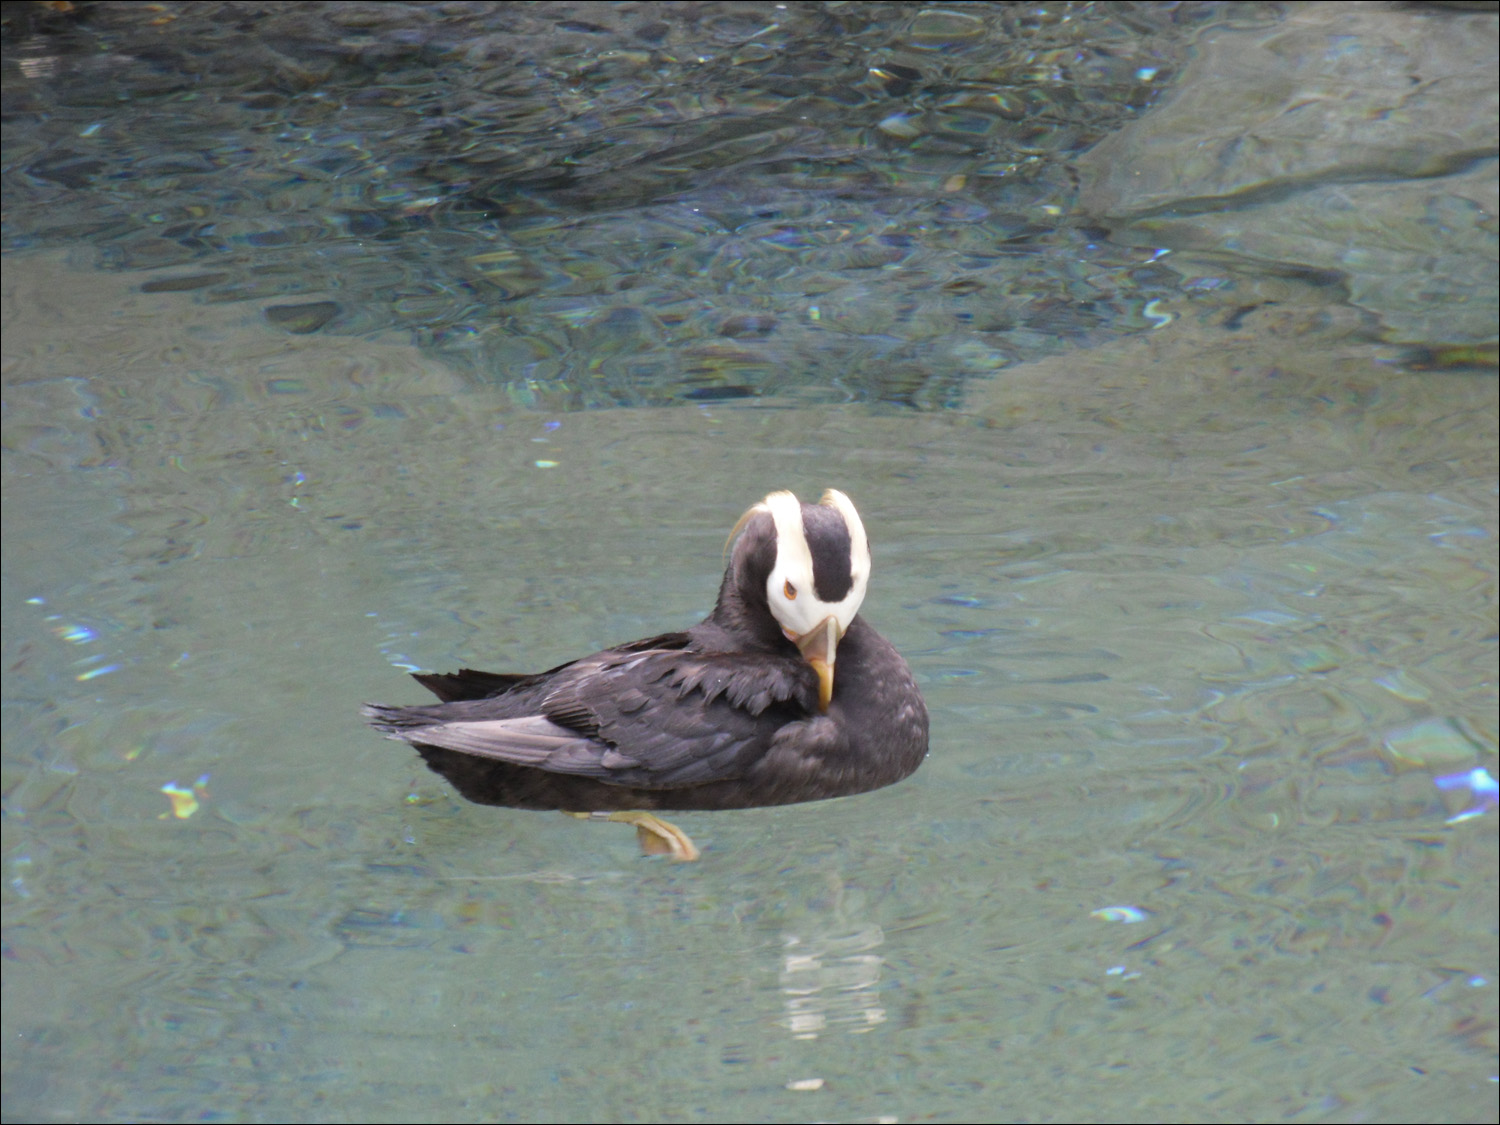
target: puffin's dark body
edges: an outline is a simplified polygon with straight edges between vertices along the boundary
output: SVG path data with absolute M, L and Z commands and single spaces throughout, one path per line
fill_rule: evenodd
M 637 641 L 534 675 L 503 675 L 473 671 L 414 677 L 444 702 L 414 707 L 371 705 L 366 714 L 378 728 L 417 747 L 427 763 L 473 802 L 520 808 L 591 812 L 736 809 L 816 800 L 868 791 L 897 782 L 918 768 L 928 749 L 928 715 L 908 665 L 890 644 L 859 617 L 852 617 L 837 644 L 836 671 L 826 712 L 820 709 L 819 676 L 768 606 L 767 584 L 778 561 L 777 531 L 768 513 L 752 509 L 743 524 L 712 615 L 689 630 Z M 802 505 L 812 560 L 841 548 L 847 564 L 849 536 L 829 547 L 814 505 Z M 819 571 L 817 596 L 837 602 L 841 586 Z M 859 547 L 869 556 L 859 527 Z

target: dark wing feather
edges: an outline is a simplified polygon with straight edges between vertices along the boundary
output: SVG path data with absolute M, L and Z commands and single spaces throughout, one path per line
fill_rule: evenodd
M 414 674 L 413 678 L 444 702 L 483 699 L 503 694 L 532 677 L 524 674 L 503 674 L 486 672 L 465 668 L 456 673 L 442 674 L 430 673 Z
M 675 788 L 740 776 L 770 745 L 776 731 L 787 722 L 816 712 L 816 681 L 810 669 L 796 657 L 746 654 L 704 654 L 675 649 L 642 650 L 632 646 L 581 660 L 538 677 L 514 677 L 501 695 L 420 708 L 371 707 L 368 712 L 379 728 L 404 741 L 632 788 Z
M 737 777 L 766 750 L 777 729 L 792 719 L 810 713 L 816 706 L 816 678 L 800 659 L 758 655 L 653 652 L 600 664 L 589 661 L 574 674 L 572 668 L 550 683 L 543 710 L 548 720 L 584 733 L 616 752 L 612 759 L 600 754 L 599 768 L 586 774 L 611 784 L 642 788 L 672 788 Z M 575 765 L 567 772 L 586 772 Z
M 530 674 L 493 673 L 465 668 L 456 673 L 415 673 L 413 678 L 444 702 L 474 700 L 492 698 L 505 694 L 523 685 L 541 682 L 571 666 L 567 663 L 542 673 Z M 682 650 L 692 644 L 689 635 L 681 631 L 651 637 L 612 649 L 610 653 L 634 653 L 651 650 Z

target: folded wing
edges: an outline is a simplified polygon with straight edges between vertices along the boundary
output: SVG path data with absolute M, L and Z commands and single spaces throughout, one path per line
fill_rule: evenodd
M 812 670 L 795 657 L 706 654 L 674 649 L 605 652 L 535 677 L 466 673 L 445 677 L 418 677 L 435 693 L 455 701 L 432 706 L 407 708 L 372 705 L 365 711 L 378 728 L 405 742 L 627 787 L 672 788 L 737 777 L 767 752 L 777 731 L 787 723 L 817 713 L 817 684 Z M 487 698 L 460 698 L 466 691 L 497 691 Z

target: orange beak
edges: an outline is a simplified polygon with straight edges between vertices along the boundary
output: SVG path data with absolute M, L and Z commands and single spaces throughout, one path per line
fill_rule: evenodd
M 836 649 L 841 636 L 837 620 L 830 615 L 802 637 L 788 634 L 788 638 L 796 644 L 803 657 L 816 672 L 819 682 L 819 707 L 821 712 L 826 713 L 833 693 Z

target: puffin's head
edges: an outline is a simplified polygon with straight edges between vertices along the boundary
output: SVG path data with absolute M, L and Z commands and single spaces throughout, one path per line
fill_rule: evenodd
M 865 596 L 871 565 L 868 541 L 860 518 L 848 496 L 830 488 L 816 505 L 802 503 L 789 491 L 773 492 L 742 515 L 729 537 L 747 531 L 735 548 L 736 561 L 743 555 L 757 559 L 742 572 L 753 583 L 764 573 L 764 595 L 768 609 L 785 637 L 794 644 L 819 676 L 820 709 L 826 711 L 832 696 L 836 647 L 856 615 Z

